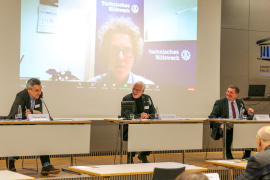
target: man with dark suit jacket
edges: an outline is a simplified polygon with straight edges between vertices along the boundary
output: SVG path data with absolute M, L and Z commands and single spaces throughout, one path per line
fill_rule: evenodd
M 12 106 L 9 114 L 7 118 L 8 119 L 15 119 L 15 115 L 18 113 L 18 109 L 19 105 L 21 105 L 22 111 L 22 119 L 26 119 L 28 114 L 42 114 L 42 102 L 40 98 L 42 98 L 42 95 L 41 88 L 39 90 L 39 86 L 41 87 L 41 85 L 39 85 L 36 84 L 34 85 L 35 89 L 28 87 L 18 93 L 17 94 Z M 34 81 L 32 82 L 37 83 L 34 79 L 30 79 L 29 82 Z M 30 103 L 33 102 L 32 104 Z M 32 98 L 32 102 L 31 100 Z
M 257 153 L 249 158 L 248 161 L 246 168 L 239 177 L 236 178 L 236 180 L 249 180 L 266 179 L 270 179 L 270 126 L 266 126 L 259 129 L 256 136 L 257 142 L 256 140 L 258 154 Z
M 155 115 L 155 110 L 154 105 L 150 96 L 143 94 L 145 89 L 145 84 L 141 81 L 139 81 L 134 84 L 132 92 L 124 97 L 122 101 L 134 101 L 135 103 L 135 110 L 134 114 L 136 119 L 154 119 Z M 149 151 L 139 152 L 138 159 L 140 160 L 144 163 L 149 163 L 147 157 L 151 152 Z M 128 126 L 126 123 L 123 128 L 123 140 L 126 141 L 128 140 Z M 128 153 L 127 160 L 127 164 L 133 163 L 133 157 L 135 156 L 135 152 L 130 152 L 132 153 Z M 125 115 L 123 109 L 121 109 L 121 116 L 125 118 Z
M 226 98 L 218 100 L 215 103 L 212 111 L 209 117 L 210 118 L 222 118 L 235 119 L 239 119 L 241 115 L 241 113 L 248 116 L 248 119 L 252 119 L 254 111 L 251 107 L 247 110 L 242 100 L 238 99 L 237 98 L 238 95 L 240 91 L 238 87 L 232 85 L 228 87 L 226 94 Z M 231 147 L 233 136 L 233 125 L 229 123 L 227 126 L 226 135 L 226 155 L 227 159 L 234 159 L 231 152 Z M 224 126 L 222 123 L 218 122 L 210 122 L 210 128 L 212 128 L 212 132 L 211 136 L 214 140 L 218 140 L 223 134 L 223 130 Z M 245 150 L 245 155 L 244 153 L 243 159 L 249 157 L 250 157 L 251 150 Z
M 16 114 L 18 113 L 18 109 L 19 105 L 21 105 L 22 111 L 22 118 L 25 119 L 27 118 L 28 114 L 42 114 L 42 102 L 40 98 L 42 98 L 42 93 L 41 88 L 42 90 L 41 81 L 35 78 L 32 78 L 27 81 L 26 88 L 18 93 L 17 94 L 14 102 L 12 106 L 9 114 L 6 119 L 14 119 Z M 40 156 L 40 159 L 42 163 L 43 169 L 42 167 L 41 174 L 44 175 L 52 174 L 56 174 L 60 173 L 60 169 L 55 169 L 50 163 L 50 159 L 48 155 L 43 155 L 45 156 Z M 15 159 L 18 159 L 18 157 L 8 157 L 10 158 L 6 158 L 6 160 L 7 168 L 12 171 L 16 171 L 15 166 Z

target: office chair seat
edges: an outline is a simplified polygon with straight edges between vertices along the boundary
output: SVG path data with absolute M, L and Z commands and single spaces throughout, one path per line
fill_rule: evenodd
M 152 180 L 175 180 L 176 177 L 180 174 L 185 171 L 185 167 L 177 168 L 157 168 L 157 166 L 154 170 L 153 176 Z

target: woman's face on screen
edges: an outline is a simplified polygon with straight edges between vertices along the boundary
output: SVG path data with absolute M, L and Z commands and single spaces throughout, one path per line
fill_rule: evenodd
M 127 81 L 127 79 L 134 63 L 133 48 L 131 38 L 126 34 L 117 33 L 112 36 L 112 38 L 110 43 L 110 47 L 108 50 L 108 63 L 111 73 L 114 77 L 119 82 Z

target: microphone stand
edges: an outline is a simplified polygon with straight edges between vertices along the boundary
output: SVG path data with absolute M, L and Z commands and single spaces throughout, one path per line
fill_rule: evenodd
M 40 98 L 41 100 L 44 104 L 46 108 L 49 115 L 50 121 L 53 121 L 53 118 L 52 118 L 48 109 L 44 100 L 42 99 L 44 98 Z

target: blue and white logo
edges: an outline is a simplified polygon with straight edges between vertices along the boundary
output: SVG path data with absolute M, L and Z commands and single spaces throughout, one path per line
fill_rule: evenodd
M 139 9 L 140 8 L 136 5 L 132 5 L 131 9 L 133 13 L 136 13 L 134 14 L 138 13 Z
M 184 50 L 181 52 L 181 56 L 184 61 L 186 61 L 190 60 L 191 56 L 190 52 L 188 50 Z

